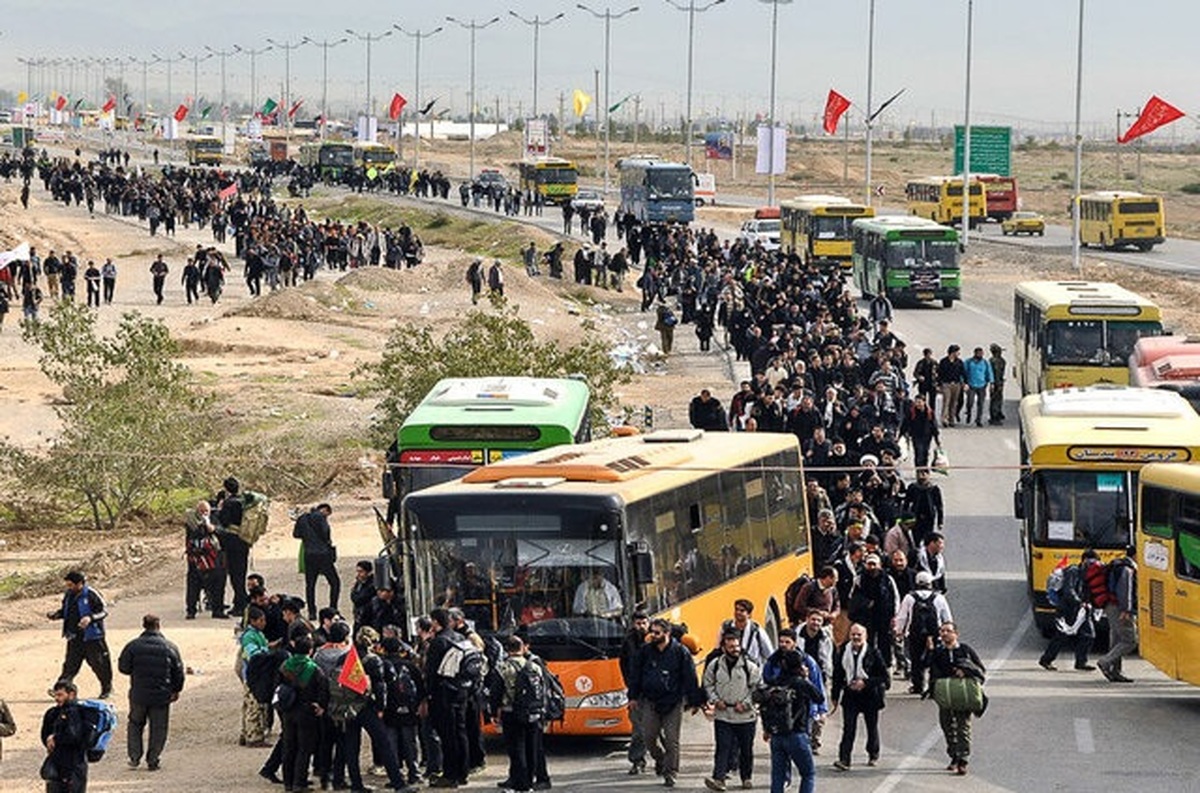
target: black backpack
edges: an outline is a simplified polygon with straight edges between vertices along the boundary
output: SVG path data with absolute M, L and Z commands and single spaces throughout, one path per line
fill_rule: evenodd
M 800 596 L 803 588 L 814 580 L 810 575 L 803 573 L 788 585 L 785 594 L 785 608 L 789 621 L 795 625 L 803 620 L 803 616 L 809 604 L 800 601 Z
M 931 593 L 923 598 L 914 593 L 909 628 L 910 635 L 923 639 L 937 636 L 940 628 L 936 607 L 933 602 L 936 595 Z
M 518 670 L 516 676 L 513 703 L 513 714 L 516 719 L 525 723 L 538 723 L 543 719 L 546 710 L 547 690 L 544 672 L 540 664 L 527 659 Z
M 444 655 L 436 673 L 452 688 L 462 692 L 475 692 L 482 689 L 488 666 L 485 656 L 473 643 L 466 639 L 454 642 Z
M 794 727 L 796 700 L 796 692 L 791 686 L 775 685 L 757 689 L 751 699 L 758 704 L 764 730 L 768 735 L 785 735 L 794 732 Z
M 389 709 L 395 713 L 407 715 L 416 713 L 420 702 L 419 688 L 413 668 L 410 664 L 395 660 L 388 662 L 395 673 L 388 682 L 388 699 Z

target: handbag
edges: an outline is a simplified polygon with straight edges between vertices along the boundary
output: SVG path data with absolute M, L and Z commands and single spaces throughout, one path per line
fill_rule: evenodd
M 58 769 L 51 756 L 47 755 L 40 767 L 39 771 L 39 775 L 42 780 L 50 782 L 59 782 L 61 779 Z
M 981 713 L 984 707 L 983 687 L 980 681 L 971 677 L 947 677 L 936 680 L 933 691 L 933 698 L 941 709 L 959 712 L 969 712 L 975 714 Z
M 949 459 L 947 453 L 940 445 L 935 448 L 931 462 L 931 469 L 935 472 L 945 476 L 949 476 Z

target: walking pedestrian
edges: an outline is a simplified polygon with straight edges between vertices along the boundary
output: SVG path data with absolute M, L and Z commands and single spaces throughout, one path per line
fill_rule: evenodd
M 84 720 L 77 698 L 77 687 L 68 680 L 59 680 L 53 687 L 54 705 L 43 714 L 40 736 L 48 754 L 42 765 L 41 774 L 46 783 L 46 793 L 85 793 L 87 784 L 88 768 L 86 752 L 89 747 L 90 730 Z
M 1112 596 L 1104 608 L 1109 628 L 1110 648 L 1108 652 L 1096 660 L 1096 665 L 1109 682 L 1128 683 L 1133 681 L 1122 673 L 1122 657 L 1136 651 L 1138 646 L 1137 615 L 1137 586 L 1136 545 L 1127 547 L 1126 556 L 1115 559 L 1109 563 L 1108 579 L 1111 583 Z
M 285 791 L 306 790 L 309 766 L 319 744 L 321 720 L 329 703 L 329 686 L 327 680 L 311 657 L 312 641 L 308 635 L 302 635 L 291 644 L 291 653 L 280 669 L 280 681 L 294 689 L 296 699 L 288 708 L 281 705 L 282 781 Z M 263 774 L 265 778 L 272 779 L 275 773 Z
M 118 660 L 118 668 L 121 673 L 130 676 L 130 709 L 127 736 L 128 766 L 137 769 L 143 756 L 143 740 L 146 727 L 149 723 L 149 741 L 144 748 L 148 771 L 159 770 L 163 750 L 168 738 L 170 705 L 177 700 L 184 685 L 184 668 L 178 648 L 162 635 L 160 617 L 148 613 L 142 620 L 143 633 L 124 646 Z
M 743 789 L 752 785 L 754 736 L 756 716 L 751 694 L 762 684 L 762 667 L 742 651 L 739 630 L 727 628 L 721 636 L 720 653 L 706 664 L 703 675 L 703 686 L 707 701 L 707 710 L 713 717 L 715 748 L 713 775 L 704 780 L 708 790 L 725 791 L 728 775 L 737 767 Z
M 482 290 L 484 279 L 484 268 L 482 260 L 483 259 L 476 257 L 468 267 L 465 279 L 471 291 L 471 298 L 473 306 L 478 303 L 479 296 Z
M 904 596 L 901 602 L 895 625 L 895 635 L 904 644 L 909 662 L 910 693 L 921 695 L 925 692 L 925 673 L 930 661 L 930 656 L 942 625 L 953 620 L 948 602 L 942 594 L 933 590 L 933 578 L 927 571 L 919 571 L 915 577 L 915 589 Z
M 1038 662 L 1040 666 L 1048 671 L 1056 671 L 1055 661 L 1059 652 L 1068 645 L 1074 645 L 1075 669 L 1081 671 L 1091 671 L 1096 668 L 1088 662 L 1088 654 L 1095 636 L 1095 631 L 1092 608 L 1087 600 L 1082 567 L 1090 561 L 1099 561 L 1099 556 L 1093 548 L 1083 550 L 1081 564 L 1064 566 L 1061 583 L 1055 595 L 1058 601 L 1056 608 L 1055 633 Z
M 841 706 L 843 714 L 843 727 L 838 759 L 833 765 L 838 771 L 848 771 L 851 766 L 851 756 L 856 738 L 858 717 L 862 716 L 867 732 L 868 767 L 877 765 L 881 749 L 879 726 L 879 713 L 885 706 L 885 691 L 890 685 L 890 674 L 878 650 L 868 644 L 868 631 L 863 625 L 855 623 L 850 626 L 849 640 L 836 650 L 833 661 L 833 677 L 831 714 Z
M 84 273 L 87 297 L 87 305 L 90 307 L 99 307 L 101 302 L 101 274 L 99 269 L 95 265 L 94 261 L 89 260 L 88 265 Z
M 330 607 L 337 610 L 340 597 L 341 582 L 336 567 L 336 548 L 331 541 L 331 530 L 328 520 L 333 508 L 327 503 L 321 503 L 296 519 L 293 530 L 293 537 L 301 540 L 304 565 L 305 587 L 310 621 L 317 617 L 316 594 L 316 582 L 318 576 L 324 577 L 330 589 Z
M 115 264 L 111 258 L 107 258 L 101 269 L 101 275 L 103 287 L 103 296 L 105 305 L 111 304 L 114 296 L 117 273 L 117 269 Z
M 960 357 L 960 345 L 952 344 L 947 349 L 947 355 L 937 363 L 936 378 L 942 397 L 942 425 L 954 428 L 958 419 L 959 405 L 965 380 L 965 372 L 964 365 Z
M 644 609 L 638 609 L 633 615 L 631 627 L 624 637 L 619 655 L 619 667 L 628 693 L 631 685 L 634 658 L 646 643 L 649 626 L 649 618 Z M 629 703 L 629 717 L 632 724 L 632 730 L 627 755 L 630 764 L 629 775 L 635 776 L 645 771 L 646 746 L 640 713 L 634 702 Z
M 656 773 L 663 777 L 665 787 L 674 788 L 679 773 L 680 733 L 685 702 L 694 712 L 703 702 L 703 693 L 699 687 L 691 654 L 671 634 L 671 625 L 666 619 L 658 618 L 650 623 L 649 641 L 634 658 L 629 698 L 631 706 L 638 710 L 643 720 L 643 734 L 655 763 Z
M 65 590 L 60 608 L 47 615 L 50 620 L 63 620 L 62 635 L 67 640 L 66 655 L 59 678 L 60 681 L 73 682 L 85 658 L 92 671 L 96 674 L 101 686 L 100 699 L 106 699 L 111 695 L 113 674 L 110 655 L 105 636 L 104 622 L 107 616 L 106 605 L 100 593 L 88 585 L 85 573 L 73 569 L 64 576 Z
M 1003 411 L 1004 401 L 1004 391 L 1007 363 L 1003 356 L 1003 349 L 998 343 L 991 343 L 990 348 L 991 356 L 988 361 L 992 371 L 992 382 L 990 388 L 989 411 L 989 424 L 996 426 L 1002 425 L 1005 418 Z
M 220 566 L 221 547 L 211 517 L 211 504 L 205 500 L 200 500 L 194 509 L 188 510 L 185 517 L 185 553 L 187 564 L 185 599 L 186 619 L 194 619 L 199 609 L 201 591 L 205 594 L 213 619 L 228 619 L 224 602 L 224 588 L 223 571 Z
M 975 347 L 972 356 L 963 362 L 965 384 L 967 389 L 966 421 L 970 423 L 973 412 L 975 427 L 982 427 L 982 416 L 989 386 L 993 384 L 993 372 L 992 367 L 988 360 L 984 358 L 984 351 L 982 347 Z
M 150 267 L 150 272 L 152 276 L 153 291 L 156 298 L 156 304 L 161 305 L 164 299 L 164 290 L 166 279 L 169 273 L 169 268 L 160 253 Z
M 792 764 L 800 776 L 798 793 L 814 793 L 816 774 L 809 734 L 811 713 L 814 705 L 819 705 L 825 701 L 824 693 L 807 678 L 808 667 L 801 653 L 793 650 L 782 657 L 780 665 L 781 677 L 774 686 L 761 690 L 757 698 L 762 719 L 765 740 L 769 742 L 771 754 L 771 793 L 783 793 L 788 782 Z
M 931 687 L 939 706 L 939 720 L 946 742 L 950 763 L 946 769 L 958 775 L 965 775 L 971 751 L 971 720 L 973 715 L 982 715 L 982 711 L 986 706 L 986 697 L 979 691 L 980 709 L 977 713 L 961 702 L 953 702 L 944 692 L 948 682 L 955 679 L 973 681 L 981 688 L 984 682 L 986 671 L 982 662 L 973 649 L 959 641 L 957 626 L 952 622 L 947 622 L 940 627 L 940 644 L 931 652 L 930 665 Z
M 499 670 L 503 680 L 503 692 L 498 715 L 495 720 L 501 727 L 509 759 L 508 777 L 500 786 L 510 791 L 526 792 L 533 789 L 535 771 L 543 752 L 542 743 L 544 712 L 545 673 L 538 660 L 530 657 L 524 641 L 517 635 L 506 637 L 504 648 L 508 656 L 501 662 Z

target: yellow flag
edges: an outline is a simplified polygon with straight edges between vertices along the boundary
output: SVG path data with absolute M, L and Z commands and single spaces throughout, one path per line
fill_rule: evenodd
M 586 113 L 592 101 L 592 97 L 580 89 L 574 89 L 573 100 L 574 111 L 577 117 L 582 118 Z
M 17 104 L 24 104 L 28 99 L 28 94 L 24 91 L 20 91 L 17 96 Z

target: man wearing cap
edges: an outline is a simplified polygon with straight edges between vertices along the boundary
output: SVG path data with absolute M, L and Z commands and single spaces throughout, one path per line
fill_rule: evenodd
M 1002 354 L 1004 349 L 998 344 L 993 342 L 990 346 L 991 356 L 988 360 L 992 371 L 992 382 L 990 390 L 989 413 L 989 424 L 995 426 L 1003 424 L 1004 418 L 1003 409 L 1005 376 L 1007 363 Z
M 898 599 L 894 584 L 890 576 L 883 571 L 881 558 L 875 551 L 864 554 L 862 571 L 849 599 L 848 613 L 851 621 L 863 625 L 869 630 L 870 644 L 878 650 L 886 666 L 890 669 L 892 661 L 892 641 L 891 637 Z
M 336 548 L 331 541 L 331 530 L 328 519 L 333 510 L 328 503 L 321 503 L 297 519 L 293 529 L 293 537 L 301 540 L 304 564 L 305 586 L 310 620 L 316 619 L 316 581 L 318 576 L 324 577 L 330 589 L 329 607 L 337 609 L 340 596 L 341 583 L 336 567 Z
M 941 625 L 952 621 L 953 617 L 945 596 L 933 590 L 931 574 L 921 570 L 915 576 L 915 589 L 902 598 L 895 626 L 896 637 L 904 641 L 910 663 L 909 675 L 910 685 L 909 693 L 923 694 L 925 690 L 925 680 L 929 662 L 929 654 L 933 648 Z
M 975 426 L 981 427 L 984 402 L 989 387 L 993 382 L 993 374 L 991 365 L 984 357 L 984 351 L 982 347 L 976 347 L 973 351 L 973 355 L 963 363 L 967 393 L 966 419 L 969 423 L 973 412 Z

